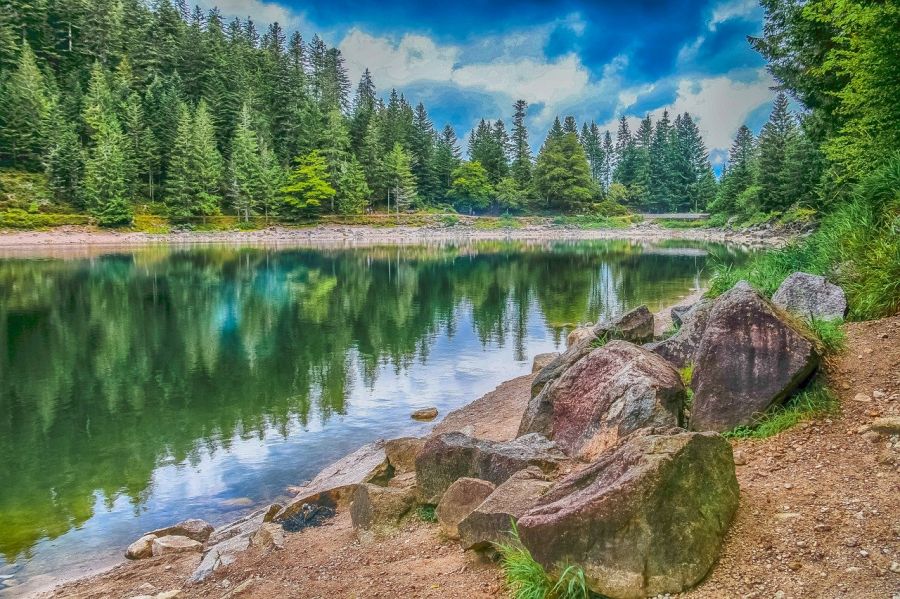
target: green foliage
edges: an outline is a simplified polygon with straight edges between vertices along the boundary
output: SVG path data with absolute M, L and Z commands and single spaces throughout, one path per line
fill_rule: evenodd
M 817 378 L 804 389 L 792 397 L 784 404 L 756 417 L 752 425 L 738 427 L 723 434 L 729 438 L 747 438 L 764 439 L 778 434 L 802 422 L 836 412 L 839 406 L 839 402 L 834 392 L 829 389 L 821 379 Z
M 354 158 L 342 165 L 340 172 L 337 178 L 337 211 L 342 214 L 362 214 L 368 204 L 371 191 L 366 181 L 364 171 L 358 162 Z
M 461 222 L 458 216 L 454 214 L 447 214 L 441 216 L 439 220 L 440 224 L 445 227 L 451 227 L 456 226 Z
M 496 547 L 500 555 L 500 561 L 507 587 L 512 597 L 516 599 L 587 599 L 594 596 L 589 589 L 583 570 L 575 566 L 570 566 L 564 569 L 558 580 L 554 581 L 539 563 L 535 561 L 528 550 L 521 544 L 516 526 L 513 521 L 512 526 L 512 540 L 508 543 L 498 543 Z
M 575 227 L 583 229 L 615 229 L 627 227 L 630 223 L 631 219 L 627 217 L 610 217 L 588 214 L 583 215 L 563 216 L 554 217 L 552 224 L 559 226 Z
M 91 223 L 90 217 L 82 214 L 49 214 L 28 212 L 22 209 L 14 208 L 0 213 L 0 229 L 38 229 L 72 225 L 87 225 Z
M 399 212 L 408 208 L 417 200 L 418 194 L 415 178 L 412 173 L 410 156 L 400 143 L 395 143 L 392 149 L 385 159 L 385 182 L 388 194 L 388 208 L 392 200 L 394 209 Z
M 669 229 L 702 229 L 711 227 L 711 220 L 709 219 L 688 220 L 678 219 L 659 219 L 652 221 L 662 227 Z
M 281 188 L 283 199 L 282 209 L 286 216 L 293 218 L 307 218 L 318 213 L 324 203 L 331 200 L 336 194 L 335 189 L 329 184 L 326 161 L 318 151 L 313 151 L 305 156 L 295 159 L 295 168 L 288 174 L 288 183 Z
M 424 522 L 431 523 L 437 522 L 436 510 L 436 506 L 432 504 L 425 504 L 423 505 L 419 505 L 416 509 L 416 514 L 419 519 Z
M 498 218 L 492 217 L 481 217 L 476 220 L 474 224 L 474 229 L 483 230 L 518 229 L 524 225 L 517 218 L 505 215 Z
M 818 319 L 814 319 L 809 323 L 809 327 L 826 351 L 830 353 L 836 353 L 842 351 L 846 345 L 846 336 L 843 329 L 843 323 L 842 319 L 834 319 L 828 320 Z
M 596 189 L 590 177 L 589 166 L 583 149 L 575 133 L 565 133 L 555 136 L 552 130 L 540 151 L 534 170 L 534 183 L 537 191 L 546 203 L 547 208 L 559 210 L 574 210 L 589 202 L 594 197 Z
M 51 107 L 47 92 L 47 85 L 29 43 L 25 40 L 21 46 L 19 57 L 15 70 L 8 76 L 0 80 L 0 160 L 5 160 L 16 166 L 34 167 L 38 166 L 45 149 L 45 122 Z
M 482 211 L 488 207 L 493 193 L 493 188 L 488 178 L 487 172 L 480 162 L 470 161 L 461 164 L 453 173 L 453 180 L 451 193 L 455 208 L 462 212 Z

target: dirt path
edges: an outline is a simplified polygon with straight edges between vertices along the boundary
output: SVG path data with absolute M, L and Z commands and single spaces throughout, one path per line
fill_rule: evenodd
M 884 320 L 848 325 L 848 350 L 828 365 L 830 382 L 840 395 L 842 411 L 827 419 L 807 423 L 765 441 L 735 441 L 742 502 L 719 561 L 708 578 L 687 597 L 833 597 L 892 598 L 900 591 L 900 444 L 865 433 L 865 426 L 878 416 L 900 415 L 900 316 Z M 201 585 L 187 586 L 184 581 L 198 561 L 198 557 L 156 559 L 122 565 L 105 574 L 59 587 L 51 596 L 83 598 L 126 597 L 178 589 L 187 597 L 331 598 L 358 597 L 457 597 L 474 598 L 506 596 L 498 568 L 478 561 L 441 537 L 436 526 L 414 518 L 389 539 L 372 545 L 359 545 L 346 514 L 341 514 L 324 527 L 287 535 L 286 550 L 265 554 L 251 552 Z M 527 389 L 528 376 L 506 383 L 468 409 L 477 429 L 493 416 L 501 424 L 513 417 L 524 403 L 518 394 Z M 459 413 L 444 426 L 455 428 L 463 422 Z

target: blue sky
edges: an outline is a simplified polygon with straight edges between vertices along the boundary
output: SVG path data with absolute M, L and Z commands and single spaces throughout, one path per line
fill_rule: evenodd
M 763 14 L 756 0 L 667 1 L 639 0 L 608 2 L 565 0 L 555 2 L 483 0 L 447 2 L 422 0 L 382 1 L 338 0 L 315 2 L 244 0 L 204 0 L 205 5 L 217 4 L 227 16 L 250 16 L 262 24 L 277 20 L 289 30 L 298 29 L 308 41 L 317 32 L 331 45 L 341 48 L 354 83 L 364 68 L 369 66 L 382 95 L 394 86 L 415 103 L 423 100 L 438 128 L 449 122 L 462 140 L 480 118 L 511 120 L 511 104 L 520 97 L 528 101 L 531 144 L 537 149 L 555 116 L 574 115 L 579 122 L 592 120 L 615 133 L 615 121 L 623 113 L 635 122 L 648 112 L 657 117 L 663 110 L 691 112 L 698 120 L 716 164 L 720 162 L 737 128 L 746 121 L 756 131 L 765 120 L 773 96 L 772 81 L 760 56 L 749 47 L 745 37 L 761 32 Z

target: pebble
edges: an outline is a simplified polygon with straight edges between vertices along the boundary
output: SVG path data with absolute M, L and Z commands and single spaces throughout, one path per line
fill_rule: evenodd
M 801 569 L 803 565 L 799 562 L 792 562 L 787 566 L 793 571 L 797 571 Z
M 900 562 L 892 561 L 889 568 L 891 572 L 895 573 L 900 574 Z
M 860 556 L 864 558 L 866 558 L 869 556 L 869 552 L 865 550 L 860 550 L 859 553 Z
M 863 393 L 858 393 L 853 397 L 854 401 L 862 403 L 868 403 L 872 401 L 872 399 L 867 395 Z

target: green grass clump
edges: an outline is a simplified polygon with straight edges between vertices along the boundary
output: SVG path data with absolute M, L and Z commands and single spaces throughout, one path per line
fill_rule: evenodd
M 416 512 L 419 519 L 425 522 L 432 523 L 437 522 L 436 510 L 436 506 L 432 504 L 425 504 L 417 507 Z
M 821 343 L 827 353 L 837 353 L 843 350 L 846 345 L 846 336 L 842 327 L 843 321 L 839 319 L 824 320 L 820 319 L 813 319 L 808 325 L 810 329 L 815 335 Z
M 520 542 L 517 528 L 513 522 L 512 531 L 512 542 L 496 544 L 497 549 L 500 553 L 501 565 L 510 594 L 515 599 L 587 599 L 595 596 L 588 587 L 583 570 L 575 566 L 570 566 L 564 569 L 558 580 L 554 581 L 540 564 L 535 561 L 528 550 Z
M 452 227 L 457 225 L 461 222 L 458 216 L 454 214 L 446 214 L 439 217 L 439 221 L 442 226 L 447 227 Z
M 70 225 L 86 225 L 91 224 L 92 220 L 88 215 L 80 214 L 48 214 L 37 212 L 30 212 L 20 209 L 10 209 L 4 212 L 0 212 L 0 229 L 42 229 Z
M 729 289 L 739 280 L 745 279 L 770 298 L 787 276 L 796 271 L 826 276 L 843 288 L 848 300 L 850 318 L 854 320 L 874 319 L 895 314 L 900 308 L 900 152 L 856 185 L 848 199 L 837 206 L 822 219 L 819 229 L 807 238 L 781 249 L 761 254 L 739 268 L 722 265 L 717 266 L 707 295 L 714 298 Z
M 804 421 L 835 412 L 838 407 L 838 398 L 818 377 L 803 390 L 791 398 L 783 405 L 762 414 L 750 426 L 741 426 L 724 433 L 725 437 L 738 439 L 743 438 L 764 439 L 778 434 Z
M 603 334 L 598 336 L 590 342 L 590 346 L 593 348 L 599 348 L 603 347 L 608 343 L 609 339 L 609 332 L 604 332 Z

